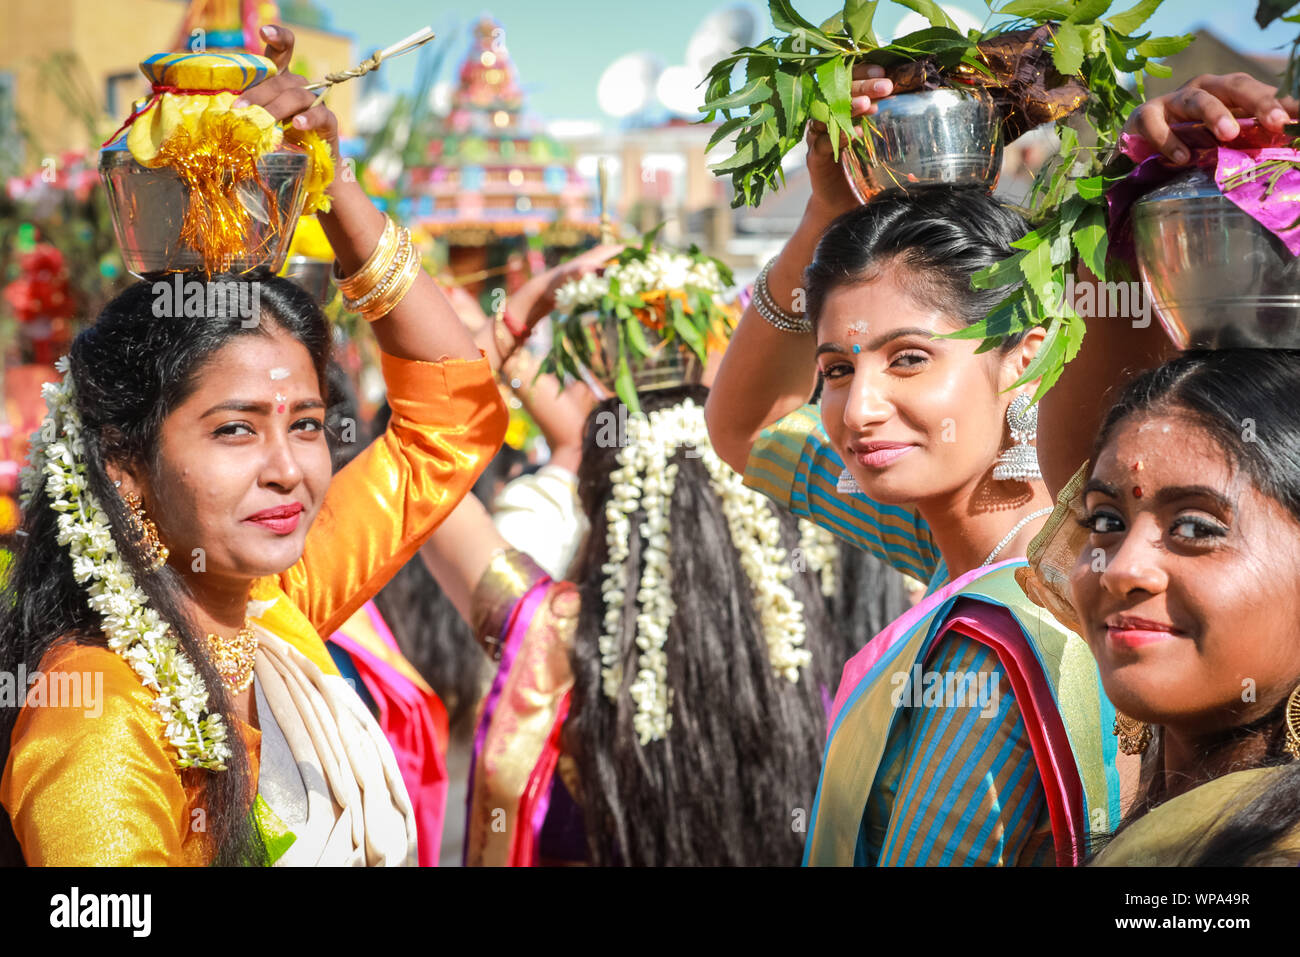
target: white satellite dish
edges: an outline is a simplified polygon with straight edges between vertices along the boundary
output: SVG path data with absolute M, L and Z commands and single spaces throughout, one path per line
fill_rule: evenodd
M 655 93 L 658 99 L 670 112 L 683 116 L 694 118 L 699 116 L 699 108 L 704 102 L 704 90 L 698 86 L 705 77 L 689 66 L 675 65 L 665 69 L 657 81 Z
M 973 29 L 980 30 L 983 26 L 983 22 L 964 10 L 951 4 L 941 4 L 942 9 L 954 22 L 962 33 Z M 894 32 L 893 39 L 897 39 L 908 34 L 929 28 L 930 21 L 920 14 L 913 12 L 903 17 Z
M 626 55 L 615 60 L 601 75 L 597 89 L 598 104 L 603 112 L 612 117 L 621 118 L 639 113 L 651 102 L 655 94 L 656 83 L 663 70 L 662 62 L 651 53 L 639 52 Z
M 685 59 L 686 65 L 702 78 L 714 64 L 740 47 L 753 44 L 759 35 L 760 23 L 752 8 L 744 4 L 734 4 L 715 11 L 706 17 L 692 35 L 688 42 Z

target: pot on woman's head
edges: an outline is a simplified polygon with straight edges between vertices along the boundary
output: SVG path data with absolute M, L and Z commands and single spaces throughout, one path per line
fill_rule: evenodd
M 1142 198 L 1133 208 L 1133 229 L 1139 271 L 1162 324 L 1179 348 L 1300 348 L 1300 257 L 1294 256 L 1280 239 L 1222 194 L 1209 172 L 1194 169 Z
M 1001 169 L 1003 147 L 1000 116 L 993 98 L 982 90 L 941 89 L 904 94 L 879 100 L 874 116 L 869 117 L 875 133 L 863 123 L 863 138 L 841 154 L 846 175 L 861 202 L 883 192 L 930 185 L 981 186 L 991 191 L 996 185 Z
M 704 367 L 694 352 L 679 339 L 666 342 L 658 331 L 644 326 L 642 332 L 650 353 L 639 357 L 632 350 L 627 351 L 630 372 L 636 392 L 643 392 L 701 384 Z M 618 373 L 619 338 L 621 334 L 621 322 L 594 309 L 583 317 L 583 323 L 592 343 L 590 368 L 597 380 L 612 396 L 615 392 Z
M 99 167 L 106 189 L 118 244 L 127 269 L 138 277 L 148 279 L 171 273 L 205 268 L 202 252 L 181 238 L 190 192 L 175 170 L 165 167 L 149 169 L 138 163 L 124 146 L 101 150 Z M 263 185 L 251 181 L 238 186 L 238 195 L 250 218 L 242 254 L 229 261 L 225 270 L 242 275 L 261 266 L 277 273 L 284 264 L 305 198 L 305 178 L 309 162 L 307 154 L 287 148 L 263 156 L 256 166 Z

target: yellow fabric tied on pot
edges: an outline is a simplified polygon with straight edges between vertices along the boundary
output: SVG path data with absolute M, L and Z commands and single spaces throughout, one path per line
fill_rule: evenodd
M 284 134 L 269 112 L 258 105 L 232 109 L 232 104 L 249 87 L 277 73 L 274 63 L 267 58 L 251 54 L 227 53 L 176 53 L 155 55 L 140 63 L 141 72 L 152 82 L 157 102 L 138 116 L 128 130 L 127 147 L 140 165 L 153 168 L 166 164 L 160 156 L 166 143 L 179 130 L 184 130 L 192 140 L 229 126 L 236 143 L 245 143 L 258 150 L 258 156 L 279 148 Z M 233 118 L 232 124 L 221 117 Z
M 333 249 L 318 220 L 314 217 L 304 213 L 301 217 L 292 238 L 287 256 L 287 261 L 297 257 L 302 257 L 320 262 L 332 262 L 334 258 Z M 288 262 L 281 272 L 281 276 L 288 270 Z
M 156 106 L 133 123 L 128 133 L 127 145 L 132 155 L 141 165 L 152 168 L 168 164 L 164 147 L 179 130 L 193 139 L 222 135 L 221 131 L 228 127 L 234 144 L 246 144 L 259 157 L 280 147 L 284 134 L 269 112 L 260 106 L 254 105 L 233 109 L 232 105 L 239 94 L 224 93 L 185 95 L 163 93 Z

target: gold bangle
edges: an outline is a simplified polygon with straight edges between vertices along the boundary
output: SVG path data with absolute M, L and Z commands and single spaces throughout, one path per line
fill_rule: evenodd
M 384 271 L 376 280 L 374 284 L 359 297 L 355 301 L 359 311 L 364 310 L 368 304 L 380 298 L 391 285 L 400 271 L 405 265 L 410 252 L 411 243 L 409 233 L 403 229 L 399 229 L 397 241 Z
M 375 283 L 387 268 L 397 248 L 400 237 L 396 224 L 390 217 L 386 217 L 384 229 L 373 251 L 361 268 L 350 276 L 337 278 L 337 284 L 346 297 L 356 299 Z
M 376 302 L 392 284 L 405 264 L 409 253 L 409 248 L 399 231 L 398 243 L 383 275 L 357 299 L 345 299 L 345 305 L 352 311 L 360 313 L 367 311 L 371 304 Z
M 336 284 L 345 297 L 355 299 L 371 287 L 387 269 L 395 252 L 399 237 L 397 226 L 391 217 L 385 216 L 385 226 L 375 248 L 362 266 L 350 276 L 342 277 L 340 273 L 340 267 L 336 259 L 334 268 Z
M 422 271 L 420 260 L 420 252 L 415 247 L 415 243 L 408 242 L 406 257 L 396 270 L 393 278 L 373 300 L 361 309 L 361 313 L 369 323 L 382 318 L 394 310 L 409 292 Z
M 381 276 L 361 296 L 347 300 L 348 308 L 359 313 L 365 311 L 370 304 L 380 298 L 396 279 L 401 270 L 406 266 L 411 244 L 409 231 L 404 228 L 399 228 L 396 246 Z
M 407 294 L 422 271 L 422 265 L 418 251 L 412 243 L 406 263 L 389 289 L 381 296 L 379 301 L 368 306 L 363 314 L 368 321 L 372 322 L 392 312 Z

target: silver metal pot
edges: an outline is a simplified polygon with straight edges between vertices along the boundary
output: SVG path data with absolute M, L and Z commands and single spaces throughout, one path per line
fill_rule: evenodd
M 900 95 L 879 100 L 877 113 L 870 118 L 878 131 L 875 135 L 863 128 L 874 144 L 874 162 L 863 144 L 841 152 L 842 165 L 859 201 L 864 202 L 878 193 L 929 185 L 980 186 L 993 190 L 1001 172 L 1003 147 L 1000 116 L 992 97 L 980 89 L 960 90 L 946 88 Z
M 125 148 L 101 150 L 99 170 L 106 187 L 118 243 L 127 269 L 139 278 L 155 278 L 164 273 L 205 268 L 201 253 L 180 239 L 189 192 L 175 172 L 167 168 L 150 169 L 140 165 Z M 277 215 L 272 215 L 261 189 L 251 182 L 238 187 L 245 207 L 251 214 L 251 227 L 246 237 L 248 254 L 231 262 L 229 272 L 240 273 L 263 266 L 277 273 L 284 263 L 305 198 L 304 180 L 309 159 L 305 153 L 284 150 L 263 156 L 257 167 L 264 182 L 276 199 Z
M 629 363 L 635 388 L 639 392 L 653 391 L 700 383 L 703 377 L 703 365 L 693 351 L 678 339 L 666 344 L 659 333 L 649 328 L 642 328 L 652 354 L 640 359 L 629 353 Z M 617 369 L 619 321 L 592 310 L 583 317 L 583 325 L 594 343 L 591 358 L 590 370 L 610 395 L 614 395 Z
M 1179 348 L 1300 348 L 1300 262 L 1277 237 L 1224 196 L 1208 172 L 1197 170 L 1186 173 L 1136 202 L 1132 214 L 1138 267 L 1161 323 Z
M 333 297 L 333 288 L 331 282 L 332 262 L 326 262 L 302 256 L 289 257 L 284 273 L 285 277 L 300 285 L 323 305 L 328 304 Z

